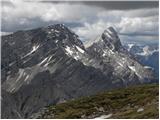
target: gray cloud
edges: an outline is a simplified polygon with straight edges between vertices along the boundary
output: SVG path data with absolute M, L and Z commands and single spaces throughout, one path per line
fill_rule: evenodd
M 27 2 L 20 0 L 14 0 L 2 2 L 2 32 L 13 32 L 19 30 L 30 29 L 59 23 L 63 23 L 68 26 L 76 32 L 79 36 L 85 40 L 93 39 L 104 31 L 107 27 L 111 26 L 115 27 L 118 32 L 122 36 L 122 38 L 130 40 L 130 38 L 142 40 L 143 39 L 158 40 L 158 28 L 159 24 L 158 19 L 159 15 L 158 6 L 158 2 L 132 2 L 114 2 L 109 1 L 97 2 L 57 2 L 49 2 L 51 1 L 45 2 Z
M 62 3 L 77 4 L 82 4 L 90 6 L 100 7 L 111 10 L 131 10 L 135 9 L 150 8 L 158 8 L 159 6 L 159 2 L 157 1 L 54 1 L 46 0 L 42 0 L 39 2 L 50 3 L 55 3 L 53 4 L 57 3 L 56 4 Z
M 131 10 L 135 9 L 150 8 L 158 8 L 159 6 L 158 1 L 108 1 L 106 2 L 102 1 L 98 2 L 100 1 L 96 1 L 92 2 L 84 2 L 84 4 L 97 6 L 102 7 L 106 9 L 115 10 Z
M 147 36 L 145 37 L 149 36 L 153 36 L 154 37 L 155 36 L 156 37 L 160 35 L 157 33 L 153 33 L 147 32 L 149 33 L 142 32 L 136 33 L 138 32 L 134 32 L 132 33 L 119 33 L 119 35 L 132 36 Z

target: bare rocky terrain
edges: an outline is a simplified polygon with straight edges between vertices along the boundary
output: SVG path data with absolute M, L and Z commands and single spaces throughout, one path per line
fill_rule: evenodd
M 10 35 L 2 36 L 2 58 L 1 65 L 2 97 L 2 118 L 29 118 L 46 106 L 59 103 L 84 96 L 93 95 L 100 92 L 117 88 L 122 88 L 147 83 L 157 83 L 159 79 L 154 76 L 154 72 L 150 69 L 146 68 L 142 65 L 123 47 L 116 31 L 111 27 L 107 28 L 96 40 L 92 40 L 84 46 L 77 35 L 62 24 L 57 24 L 46 27 L 23 31 L 18 31 Z

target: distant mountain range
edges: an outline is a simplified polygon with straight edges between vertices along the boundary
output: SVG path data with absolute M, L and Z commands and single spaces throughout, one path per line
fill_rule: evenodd
M 159 48 L 157 44 L 140 45 L 137 44 L 128 44 L 123 46 L 127 49 L 128 49 L 128 51 L 134 55 L 140 63 L 146 67 L 150 68 L 149 67 L 151 68 L 149 69 L 153 69 L 153 72 L 154 70 L 156 75 L 158 78 L 159 70 Z
M 2 58 L 1 65 L 2 97 L 2 118 L 28 118 L 45 106 L 46 106 L 63 102 L 67 100 L 95 94 L 102 91 L 117 88 L 126 87 L 139 84 L 158 82 L 158 78 L 154 74 L 153 70 L 141 64 L 136 58 L 136 57 L 123 47 L 116 31 L 111 27 L 107 28 L 97 39 L 89 41 L 84 46 L 77 35 L 62 24 L 57 24 L 51 26 L 24 31 L 18 31 L 10 35 L 2 36 Z

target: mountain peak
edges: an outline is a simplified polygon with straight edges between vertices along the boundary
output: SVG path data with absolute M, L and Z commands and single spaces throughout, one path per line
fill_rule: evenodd
M 106 28 L 102 34 L 102 36 L 103 34 L 105 38 L 106 37 L 110 39 L 111 39 L 115 38 L 113 39 L 118 40 L 118 34 L 117 34 L 116 30 L 112 27 L 108 27 L 107 30 Z M 115 39 L 116 37 L 117 39 Z
M 107 32 L 108 31 L 111 33 L 117 34 L 116 30 L 112 27 L 111 26 L 107 28 Z
M 46 28 L 50 29 L 67 29 L 67 27 L 63 24 L 54 24 L 56 25 L 51 25 Z
M 52 43 L 56 43 L 54 44 L 62 46 L 69 45 L 74 45 L 74 44 L 82 48 L 84 48 L 84 47 L 82 43 L 79 39 L 78 35 L 77 35 L 71 30 L 66 26 L 63 24 L 57 24 L 53 25 L 50 25 L 46 27 L 40 28 L 39 29 L 27 30 L 31 32 L 32 30 L 33 36 L 32 43 L 37 44 L 44 44 L 44 42 L 49 44 L 50 42 Z
M 109 48 L 113 50 L 117 50 L 122 46 L 119 38 L 117 33 L 113 27 L 109 27 L 105 30 L 104 31 L 101 36 L 102 40 L 106 43 Z
M 85 47 L 87 48 L 91 46 L 95 43 L 99 43 L 102 42 L 100 43 L 106 46 L 104 47 L 107 47 L 111 49 L 112 50 L 117 50 L 115 51 L 119 50 L 119 47 L 120 49 L 122 45 L 121 44 L 120 40 L 118 36 L 118 34 L 114 28 L 112 27 L 107 27 L 109 28 L 105 29 L 103 33 L 95 39 L 94 40 L 90 40 L 85 43 Z

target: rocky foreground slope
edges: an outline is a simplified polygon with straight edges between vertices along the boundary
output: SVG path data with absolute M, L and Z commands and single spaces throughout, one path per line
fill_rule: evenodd
M 91 118 L 89 119 L 96 118 L 102 118 L 107 119 L 105 118 L 114 119 L 150 119 L 158 119 L 159 117 L 159 90 L 159 86 L 155 84 L 156 85 L 153 84 L 151 85 L 134 86 L 129 88 L 123 89 L 118 89 L 110 91 L 97 94 L 97 95 L 85 97 L 80 98 L 76 100 L 71 100 L 65 103 L 63 103 L 56 105 L 51 105 L 43 109 L 43 113 L 36 114 L 38 119 L 39 118 L 56 119 L 54 118 L 63 119 L 73 118 L 71 119 L 77 118 L 86 119 Z
M 158 79 L 154 77 L 153 71 L 146 68 L 134 59 L 134 57 L 124 49 L 115 30 L 111 27 L 104 31 L 96 41 L 91 41 L 87 48 L 83 44 L 79 39 L 79 37 L 65 26 L 61 24 L 57 24 L 51 26 L 24 31 L 19 31 L 10 35 L 2 36 L 2 54 L 1 69 L 2 95 L 2 118 L 28 118 L 45 106 L 52 104 L 56 104 L 71 99 L 95 94 L 98 92 L 115 88 L 125 87 L 138 84 L 158 82 Z

